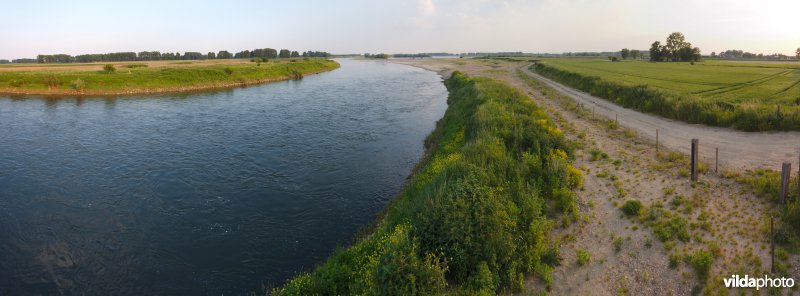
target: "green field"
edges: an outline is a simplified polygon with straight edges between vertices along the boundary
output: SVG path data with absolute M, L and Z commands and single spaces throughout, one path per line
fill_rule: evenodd
M 606 59 L 588 58 L 555 58 L 541 60 L 534 70 L 546 76 L 601 97 L 614 101 L 621 105 L 688 122 L 730 127 L 751 131 L 776 130 L 800 130 L 800 77 L 800 63 L 780 63 L 718 61 L 698 62 L 693 65 L 689 63 L 654 63 L 642 61 L 632 61 L 612 62 Z
M 335 69 L 340 65 L 334 61 L 323 59 L 287 59 L 264 62 L 247 62 L 232 60 L 228 63 L 220 62 L 163 62 L 151 63 L 152 67 L 145 63 L 115 63 L 115 72 L 106 72 L 102 70 L 103 64 L 32 65 L 26 70 L 17 71 L 9 69 L 0 71 L 0 93 L 45 94 L 70 94 L 93 95 L 150 93 L 185 91 L 234 86 L 297 78 L 307 75 Z M 86 70 L 87 66 L 98 70 Z
M 448 110 L 426 141 L 428 154 L 415 170 L 415 175 L 395 200 L 389 204 L 375 227 L 350 247 L 338 250 L 326 261 L 309 273 L 302 273 L 272 292 L 277 295 L 436 295 L 448 292 L 458 295 L 491 295 L 510 292 L 521 292 L 526 275 L 536 275 L 548 285 L 552 285 L 552 267 L 561 263 L 558 247 L 549 240 L 549 230 L 556 225 L 568 225 L 578 217 L 577 201 L 573 190 L 582 187 L 582 173 L 571 164 L 571 146 L 546 113 L 518 89 L 487 78 L 471 78 L 457 72 L 445 82 L 449 91 Z

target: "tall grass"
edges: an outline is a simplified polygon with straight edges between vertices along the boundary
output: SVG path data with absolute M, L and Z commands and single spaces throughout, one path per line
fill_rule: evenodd
M 800 130 L 800 106 L 794 105 L 771 105 L 758 102 L 746 102 L 735 104 L 720 101 L 714 102 L 688 94 L 678 94 L 655 89 L 646 85 L 625 85 L 605 80 L 599 77 L 586 76 L 540 63 L 536 63 L 532 68 L 536 72 L 562 83 L 608 100 L 625 107 L 691 123 L 699 123 L 714 126 L 730 127 L 746 131 L 788 130 Z
M 449 91 L 448 110 L 426 141 L 428 156 L 417 168 L 414 177 L 394 201 L 388 205 L 374 232 L 347 248 L 337 250 L 328 260 L 309 273 L 303 273 L 271 292 L 280 295 L 421 295 L 441 293 L 445 290 L 468 294 L 522 290 L 524 275 L 533 273 L 548 281 L 558 250 L 548 242 L 548 231 L 556 218 L 566 221 L 574 220 L 577 214 L 575 195 L 571 190 L 581 185 L 582 174 L 570 164 L 571 150 L 560 131 L 542 110 L 518 90 L 494 80 L 483 78 L 471 78 L 457 72 L 445 82 Z

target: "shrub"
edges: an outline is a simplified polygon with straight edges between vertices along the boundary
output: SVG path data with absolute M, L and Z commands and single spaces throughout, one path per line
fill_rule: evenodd
M 591 259 L 591 255 L 586 251 L 582 249 L 578 249 L 577 252 L 577 264 L 580 266 L 582 266 L 589 262 Z
M 73 81 L 72 80 L 71 87 L 75 90 L 80 91 L 82 92 L 85 88 L 85 82 L 81 79 L 79 78 Z
M 223 70 L 226 75 L 232 75 L 234 71 L 229 67 L 225 67 L 224 70 Z
M 714 259 L 713 255 L 708 251 L 704 249 L 697 250 L 693 255 L 687 257 L 690 264 L 694 269 L 699 278 L 704 279 L 707 277 Z
M 43 83 L 50 88 L 59 88 L 62 83 L 60 79 L 56 75 L 52 74 L 48 74 L 43 77 Z
M 640 211 L 642 207 L 642 203 L 640 201 L 636 200 L 629 200 L 624 203 L 622 207 L 622 211 L 628 216 L 638 216 Z
M 130 64 L 125 66 L 127 68 L 146 68 L 149 66 L 146 64 Z
M 111 74 L 115 72 L 116 70 L 115 66 L 111 64 L 107 64 L 103 66 L 103 71 L 107 74 Z
M 613 242 L 613 244 L 615 251 L 616 252 L 622 251 L 621 250 L 624 243 L 624 239 L 622 237 L 617 237 Z
M 20 80 L 10 80 L 8 84 L 9 84 L 10 87 L 21 87 L 24 83 L 24 81 Z
M 679 216 L 675 216 L 668 220 L 661 220 L 654 224 L 654 233 L 662 242 L 666 242 L 676 238 L 680 240 L 685 242 L 689 240 L 689 236 L 687 228 L 688 223 L 685 219 Z
M 602 159 L 607 159 L 608 157 L 608 155 L 604 152 L 596 148 L 592 148 L 590 151 L 591 156 L 590 160 L 592 161 L 596 161 Z
M 670 254 L 669 256 L 669 260 L 668 267 L 673 269 L 678 267 L 678 265 L 680 262 L 681 256 L 677 254 Z

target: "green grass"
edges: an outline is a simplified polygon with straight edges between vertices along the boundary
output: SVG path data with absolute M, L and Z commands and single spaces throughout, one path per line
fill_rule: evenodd
M 699 62 L 694 65 L 687 63 L 654 63 L 639 61 L 610 62 L 602 59 L 578 58 L 543 59 L 533 69 L 548 77 L 624 106 L 688 122 L 729 127 L 750 131 L 779 130 L 800 130 L 800 63 L 774 64 L 742 63 L 719 61 Z
M 118 94 L 130 92 L 143 92 L 176 91 L 229 86 L 254 83 L 269 80 L 292 79 L 311 73 L 334 69 L 340 66 L 335 61 L 320 59 L 311 59 L 306 61 L 282 61 L 259 66 L 252 64 L 220 64 L 185 67 L 169 67 L 151 68 L 134 65 L 133 68 L 119 68 L 111 74 L 101 70 L 93 71 L 68 70 L 60 71 L 0 71 L 0 92 L 31 93 L 61 93 L 68 94 L 76 92 L 69 84 L 80 79 L 84 83 L 83 94 Z M 229 74 L 225 69 L 230 69 Z
M 636 200 L 628 200 L 623 204 L 622 209 L 622 211 L 628 216 L 638 216 L 642 207 L 642 203 L 640 201 Z
M 352 246 L 338 250 L 326 261 L 309 273 L 303 273 L 271 292 L 280 295 L 401 295 L 436 294 L 449 291 L 465 294 L 493 294 L 505 291 L 522 291 L 525 275 L 534 274 L 550 283 L 552 266 L 558 264 L 557 244 L 548 241 L 548 232 L 557 220 L 575 221 L 577 214 L 577 202 L 572 189 L 579 185 L 579 172 L 570 163 L 572 153 L 569 145 L 546 113 L 517 89 L 487 78 L 471 78 L 457 72 L 445 82 L 449 92 L 448 109 L 426 142 L 428 155 L 416 168 L 414 177 L 387 207 L 371 233 L 362 237 Z
M 580 266 L 582 266 L 588 263 L 591 259 L 591 254 L 586 251 L 582 249 L 578 249 L 576 253 L 577 262 L 576 263 Z

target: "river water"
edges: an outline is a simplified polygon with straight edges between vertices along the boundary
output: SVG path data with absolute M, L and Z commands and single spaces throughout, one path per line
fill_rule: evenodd
M 0 295 L 238 295 L 276 285 L 324 260 L 339 245 L 348 245 L 358 228 L 374 220 L 378 212 L 399 190 L 424 151 L 423 142 L 445 111 L 447 92 L 436 73 L 381 61 L 344 60 L 340 69 L 299 80 L 202 93 L 125 97 L 60 98 L 0 96 Z

